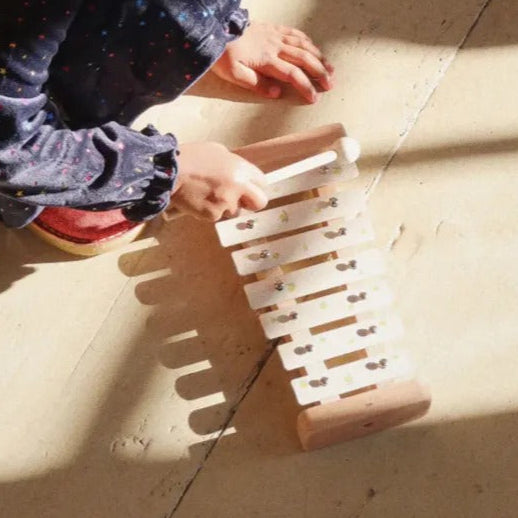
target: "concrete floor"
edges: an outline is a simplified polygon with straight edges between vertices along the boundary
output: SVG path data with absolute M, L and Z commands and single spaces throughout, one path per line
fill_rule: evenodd
M 364 155 L 359 164 L 381 247 L 389 253 L 399 312 L 407 328 L 405 342 L 432 388 L 434 403 L 429 415 L 416 423 L 361 440 L 310 453 L 301 453 L 293 424 L 298 410 L 280 362 L 264 339 L 253 311 L 249 311 L 228 253 L 218 245 L 212 225 L 185 220 L 165 226 L 156 221 L 145 238 L 120 252 L 78 261 L 37 241 L 29 232 L 0 230 L 0 365 L 0 517 L 5 518 L 263 518 L 312 517 L 335 518 L 515 518 L 518 514 L 518 338 L 515 331 L 518 296 L 518 47 L 518 4 L 509 0 L 402 0 L 394 3 L 381 0 L 249 0 L 252 16 L 295 25 L 311 33 L 337 67 L 338 87 L 315 106 L 300 105 L 293 94 L 279 102 L 262 102 L 210 77 L 174 105 L 152 109 L 135 126 L 150 120 L 162 130 L 174 130 L 181 140 L 214 139 L 235 146 L 331 122 L 341 122 L 363 143 Z

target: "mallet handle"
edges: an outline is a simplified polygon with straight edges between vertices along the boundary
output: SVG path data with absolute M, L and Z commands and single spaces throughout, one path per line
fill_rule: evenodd
M 329 164 L 337 159 L 337 154 L 334 150 L 329 150 L 280 168 L 264 175 L 268 185 L 271 185 L 280 181 L 285 180 L 310 170 Z

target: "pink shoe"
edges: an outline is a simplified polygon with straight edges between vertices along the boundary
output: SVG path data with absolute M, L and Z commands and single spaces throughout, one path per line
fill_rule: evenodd
M 134 240 L 143 231 L 145 223 L 138 223 L 127 220 L 120 209 L 96 212 L 79 210 L 68 208 L 46 208 L 30 226 L 31 230 L 47 242 L 54 246 L 71 254 L 85 256 L 93 256 L 114 250 Z

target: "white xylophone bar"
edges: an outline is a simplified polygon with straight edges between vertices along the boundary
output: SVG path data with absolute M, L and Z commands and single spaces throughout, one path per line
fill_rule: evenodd
M 310 336 L 304 339 L 296 339 L 278 346 L 278 351 L 285 370 L 294 370 L 314 362 L 322 362 L 326 360 L 364 349 L 373 348 L 385 343 L 390 343 L 401 338 L 403 334 L 403 327 L 400 319 L 393 314 L 387 313 L 364 319 L 360 318 L 358 322 Z
M 271 209 L 264 210 L 255 214 L 248 214 L 216 223 L 216 229 L 222 246 L 226 247 L 313 225 L 338 218 L 349 220 L 354 218 L 366 210 L 366 199 L 362 191 L 350 191 L 338 192 L 331 196 L 321 196 Z
M 387 307 L 393 300 L 393 296 L 388 286 L 384 281 L 377 279 L 370 279 L 348 285 L 346 290 L 300 303 L 289 308 L 284 308 L 263 314 L 258 316 L 268 339 L 273 339 L 292 334 L 303 329 L 308 329 L 332 322 L 341 320 L 359 314 Z
M 346 394 L 353 391 L 387 382 L 397 378 L 402 379 L 410 377 L 414 372 L 414 366 L 407 356 L 395 351 L 327 369 L 321 369 L 312 374 L 302 377 L 293 379 L 291 383 L 297 399 L 300 405 L 307 405 Z
M 386 270 L 382 255 L 377 249 L 369 249 L 356 254 L 344 255 L 335 259 L 280 275 L 274 278 L 268 278 L 245 285 L 244 289 L 252 309 L 256 309 L 276 305 L 287 300 L 291 300 L 339 286 L 346 285 L 368 278 L 382 275 Z
M 370 219 L 365 215 L 361 215 L 350 221 L 332 221 L 328 226 L 243 249 L 235 251 L 231 254 L 237 270 L 240 275 L 248 275 L 289 263 L 313 257 L 370 241 L 375 238 Z

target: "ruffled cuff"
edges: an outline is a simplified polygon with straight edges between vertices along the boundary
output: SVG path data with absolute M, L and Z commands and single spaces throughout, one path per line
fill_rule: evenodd
M 144 192 L 144 197 L 128 206 L 123 209 L 123 213 L 126 218 L 132 221 L 146 221 L 152 219 L 158 214 L 167 208 L 177 178 L 178 172 L 176 157 L 177 153 L 177 140 L 171 133 L 161 136 L 171 139 L 171 149 L 167 151 L 156 154 L 153 159 L 153 165 L 155 170 L 155 174 L 149 181 L 148 185 L 143 188 Z M 149 125 L 141 131 L 146 136 L 152 137 L 160 135 L 158 131 L 151 125 Z
M 242 35 L 245 29 L 249 24 L 249 14 L 247 10 L 242 8 L 238 8 L 230 16 L 227 22 L 228 33 L 235 38 L 237 38 Z

